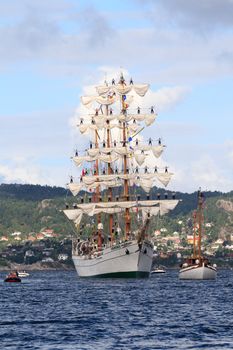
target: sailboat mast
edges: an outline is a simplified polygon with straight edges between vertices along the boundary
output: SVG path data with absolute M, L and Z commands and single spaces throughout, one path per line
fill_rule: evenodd
M 193 258 L 196 259 L 196 211 L 194 211 L 193 216 Z
M 111 246 L 113 243 L 113 214 L 110 214 L 109 217 L 109 229 L 111 240 Z M 110 148 L 111 146 L 111 140 L 110 129 L 108 126 L 107 131 L 107 147 Z M 108 201 L 112 202 L 112 188 L 109 187 L 108 190 Z M 108 163 L 108 175 L 111 175 L 112 173 L 112 169 L 110 163 Z M 108 117 L 108 106 L 106 106 L 106 114 Z M 109 120 L 107 120 L 107 123 L 109 123 Z
M 201 258 L 201 244 L 202 228 L 202 207 L 203 203 L 202 198 L 202 194 L 200 190 L 198 192 L 198 227 L 199 232 L 198 235 L 199 239 L 198 243 L 198 250 L 199 262 Z
M 102 244 L 101 229 L 100 231 L 99 225 L 101 222 L 101 216 L 100 212 L 97 216 L 97 221 L 98 239 L 98 249 L 101 250 Z M 95 201 L 98 202 L 99 202 L 100 192 L 100 186 L 97 186 L 95 192 Z M 99 147 L 98 138 L 99 136 L 97 130 L 95 130 L 95 148 L 97 148 Z M 100 175 L 99 174 L 99 164 L 98 159 L 96 159 L 95 164 L 95 168 L 96 176 Z
M 129 236 L 131 223 L 130 221 L 130 217 L 129 208 L 126 208 L 125 211 L 125 239 L 128 240 Z M 124 197 L 127 202 L 129 199 L 129 187 L 128 180 L 126 179 L 124 179 Z M 126 124 L 124 120 L 123 125 L 123 147 L 126 147 Z M 123 168 L 124 174 L 127 174 L 127 155 L 124 155 L 123 160 Z M 124 106 L 124 98 L 123 95 L 121 100 L 122 106 L 122 110 L 124 114 L 126 112 Z

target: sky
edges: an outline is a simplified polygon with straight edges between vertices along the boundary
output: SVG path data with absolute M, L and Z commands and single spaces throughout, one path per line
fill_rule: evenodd
M 150 84 L 150 91 L 145 99 L 149 105 L 155 105 L 158 112 L 157 121 L 144 133 L 145 140 L 151 134 L 162 138 L 167 147 L 162 159 L 175 174 L 168 188 L 175 191 L 192 192 L 198 189 L 227 192 L 233 190 L 233 93 L 233 0 L 123 0 L 101 0 L 13 0 L 0 2 L 0 183 L 40 184 L 64 187 L 76 170 L 70 159 L 75 149 L 87 145 L 88 140 L 80 137 L 75 126 L 77 112 L 81 111 L 80 96 L 90 91 L 92 86 L 117 76 L 123 71 L 136 82 Z

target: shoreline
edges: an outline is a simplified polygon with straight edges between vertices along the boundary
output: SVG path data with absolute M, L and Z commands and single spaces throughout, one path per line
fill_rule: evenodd
M 17 271 L 50 271 L 48 270 L 53 271 L 59 270 L 64 271 L 71 271 L 75 270 L 74 266 L 70 265 L 66 265 L 61 263 L 56 262 L 50 263 L 46 263 L 36 262 L 38 263 L 30 264 L 18 264 L 12 263 L 8 266 L 0 266 L 0 272 L 16 270 Z

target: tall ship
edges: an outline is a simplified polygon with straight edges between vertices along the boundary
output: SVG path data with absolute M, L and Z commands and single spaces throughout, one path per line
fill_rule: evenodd
M 80 133 L 88 137 L 89 147 L 83 151 L 76 150 L 72 160 L 79 170 L 78 179 L 72 175 L 68 187 L 77 200 L 72 207 L 67 205 L 63 212 L 76 226 L 77 235 L 72 239 L 72 258 L 77 272 L 80 277 L 146 277 L 150 275 L 153 257 L 153 244 L 149 234 L 149 226 L 151 218 L 156 215 L 163 215 L 174 209 L 178 202 L 173 194 L 170 199 L 166 193 L 163 198 L 158 193 L 155 198 L 151 198 L 151 190 L 155 182 L 167 186 L 173 174 L 165 167 L 159 168 L 157 161 L 165 147 L 159 137 L 156 141 L 150 137 L 145 144 L 143 140 L 142 131 L 153 124 L 158 116 L 154 107 L 144 108 L 139 106 L 134 109 L 130 107 L 134 99 L 142 101 L 149 88 L 149 84 L 134 84 L 132 78 L 127 82 L 122 73 L 119 79 L 109 82 L 105 81 L 103 85 L 96 86 L 96 94 L 81 97 L 81 102 L 86 108 L 86 114 L 80 116 L 78 126 Z M 91 233 L 86 234 L 86 228 L 91 223 Z
M 197 211 L 194 212 L 193 229 L 193 252 L 192 256 L 183 263 L 179 272 L 179 279 L 200 280 L 210 280 L 216 278 L 217 271 L 215 263 L 212 265 L 208 259 L 203 256 L 201 248 L 203 227 L 203 214 L 204 196 L 200 189 L 198 192 L 198 204 Z

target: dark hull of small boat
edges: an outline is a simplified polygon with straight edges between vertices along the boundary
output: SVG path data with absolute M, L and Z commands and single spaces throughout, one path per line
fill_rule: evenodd
M 7 278 L 3 281 L 6 282 L 13 282 L 14 283 L 21 282 L 21 279 L 19 278 L 14 278 L 11 277 Z

